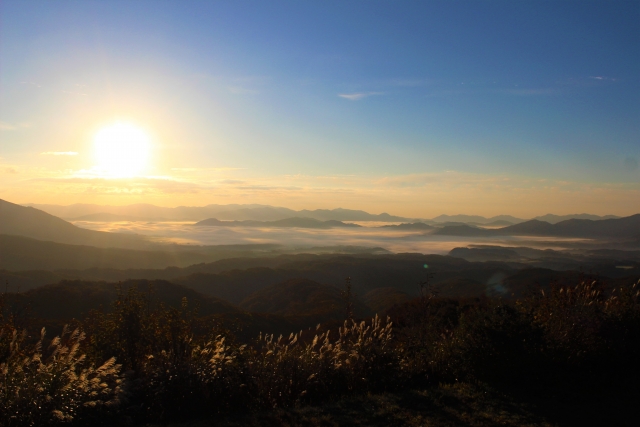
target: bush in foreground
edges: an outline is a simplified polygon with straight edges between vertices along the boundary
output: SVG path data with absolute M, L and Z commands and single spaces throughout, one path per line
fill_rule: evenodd
M 79 354 L 79 347 L 85 336 L 79 329 L 71 331 L 66 327 L 61 336 L 53 339 L 44 351 L 43 349 L 45 332 L 43 327 L 38 343 L 26 349 L 24 345 L 26 334 L 13 329 L 8 337 L 0 337 L 9 342 L 9 354 L 0 364 L 0 423 L 4 426 L 39 426 L 73 421 L 77 418 L 89 419 L 104 410 L 115 409 L 126 395 L 125 380 L 113 357 L 99 367 L 87 366 L 85 355 Z M 4 334 L 10 328 L 4 328 Z

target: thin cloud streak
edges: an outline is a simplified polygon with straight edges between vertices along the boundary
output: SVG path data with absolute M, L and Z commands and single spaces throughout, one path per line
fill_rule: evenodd
M 382 92 L 361 92 L 357 93 L 343 94 L 338 94 L 339 97 L 350 100 L 351 101 L 355 101 L 363 99 L 370 96 L 381 95 L 384 93 Z

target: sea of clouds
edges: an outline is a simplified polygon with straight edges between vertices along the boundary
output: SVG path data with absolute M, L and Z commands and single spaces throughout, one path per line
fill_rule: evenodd
M 528 237 L 488 237 L 476 238 L 432 235 L 421 231 L 399 231 L 395 229 L 379 228 L 377 224 L 355 228 L 312 229 L 304 228 L 194 226 L 192 222 L 157 222 L 135 221 L 101 222 L 77 221 L 73 223 L 79 227 L 96 230 L 143 235 L 155 241 L 168 243 L 204 245 L 261 244 L 277 244 L 299 248 L 343 245 L 369 247 L 380 247 L 395 253 L 407 252 L 447 254 L 452 248 L 476 245 L 524 246 L 559 250 L 571 248 L 580 243 L 581 239 L 542 238 Z

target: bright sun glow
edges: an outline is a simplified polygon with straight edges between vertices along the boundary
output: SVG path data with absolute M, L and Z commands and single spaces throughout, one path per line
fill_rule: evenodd
M 97 161 L 97 170 L 104 175 L 117 178 L 130 177 L 136 176 L 143 172 L 147 166 L 151 145 L 148 135 L 144 131 L 137 127 L 127 123 L 117 123 L 108 127 L 101 129 L 94 137 L 95 154 Z

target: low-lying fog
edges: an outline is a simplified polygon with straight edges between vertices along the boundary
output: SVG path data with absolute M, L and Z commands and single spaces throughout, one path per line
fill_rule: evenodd
M 84 228 L 103 231 L 140 234 L 159 242 L 202 245 L 257 244 L 278 244 L 299 248 L 325 246 L 347 245 L 371 247 L 380 247 L 396 253 L 409 252 L 444 254 L 456 247 L 472 245 L 526 246 L 544 249 L 568 249 L 577 245 L 588 244 L 589 240 L 581 239 L 562 238 L 510 237 L 504 236 L 493 238 L 480 237 L 476 238 L 451 236 L 437 236 L 419 231 L 413 231 L 378 228 L 380 224 L 374 223 L 358 228 L 343 228 L 321 229 L 265 227 L 241 227 L 193 226 L 193 222 L 146 222 L 142 221 L 102 222 L 76 221 L 75 225 Z M 359 225 L 367 225 L 360 221 Z

